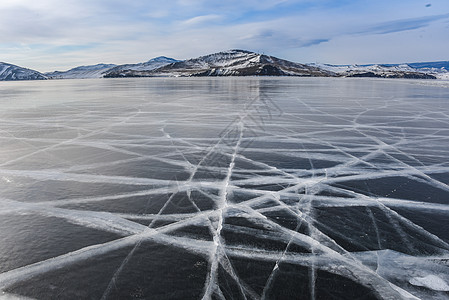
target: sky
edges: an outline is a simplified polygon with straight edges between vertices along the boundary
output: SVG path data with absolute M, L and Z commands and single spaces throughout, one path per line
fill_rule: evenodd
M 158 56 L 186 59 L 230 49 L 242 49 L 258 52 L 301 63 L 361 64 L 380 63 L 396 63 L 449 60 L 449 0 L 443 0 L 236 0 L 55 0 L 0 0 L 0 61 L 10 63 L 44 72 L 58 70 L 66 70 L 77 66 L 104 63 L 122 64 L 143 62 Z

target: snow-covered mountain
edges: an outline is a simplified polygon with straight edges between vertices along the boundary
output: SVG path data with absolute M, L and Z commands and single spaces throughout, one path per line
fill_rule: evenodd
M 169 64 L 178 62 L 180 61 L 175 59 L 162 56 L 160 56 L 143 63 L 133 64 L 129 64 L 119 65 L 115 67 L 108 70 L 106 77 L 127 77 L 125 76 L 120 76 L 120 74 L 124 74 L 135 71 L 151 71 L 160 68 Z M 110 76 L 110 74 L 114 74 L 117 76 Z
M 116 66 L 115 64 L 95 64 L 97 65 L 81 66 L 65 71 L 57 71 L 46 73 L 44 74 L 51 79 L 71 79 L 94 78 L 99 78 L 103 77 L 104 73 Z
M 400 64 L 385 64 L 362 65 L 345 65 L 315 64 L 307 64 L 313 66 L 333 72 L 344 77 L 370 77 L 393 78 L 407 78 L 430 79 L 449 79 L 449 73 L 445 68 L 444 64 L 439 64 L 439 62 L 433 63 L 422 63 Z M 438 67 L 439 65 L 443 65 L 442 67 Z
M 308 65 L 296 63 L 270 56 L 243 50 L 232 50 L 221 52 L 183 61 L 178 61 L 150 71 L 138 71 L 112 72 L 108 73 L 106 77 L 129 77 L 152 76 L 249 76 L 253 75 L 258 76 L 268 75 L 275 76 L 336 76 L 333 72 Z
M 6 63 L 0 62 L 0 81 L 24 80 L 43 80 L 47 79 L 47 77 L 39 72 L 34 70 L 29 69 Z

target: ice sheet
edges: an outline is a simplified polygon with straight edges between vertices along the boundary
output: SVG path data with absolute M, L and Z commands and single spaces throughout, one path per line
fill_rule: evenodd
M 44 299 L 51 294 L 45 283 L 48 275 L 58 271 L 70 276 L 80 264 L 122 249 L 130 249 L 108 276 L 99 298 L 110 299 L 121 289 L 127 292 L 129 277 L 141 285 L 138 294 L 145 298 L 155 292 L 147 283 L 147 270 L 138 268 L 138 261 L 151 261 L 156 254 L 144 251 L 150 242 L 185 252 L 186 262 L 177 271 L 185 275 L 185 285 L 203 262 L 188 261 L 188 253 L 201 257 L 207 264 L 207 275 L 191 284 L 191 289 L 201 291 L 197 298 L 271 299 L 283 297 L 322 298 L 332 292 L 337 299 L 361 297 L 388 299 L 447 298 L 449 245 L 447 218 L 449 211 L 449 91 L 446 87 L 418 85 L 406 80 L 280 78 L 164 79 L 149 78 L 95 81 L 68 81 L 63 85 L 1 85 L 0 89 L 37 89 L 21 97 L 21 107 L 10 107 L 0 114 L 0 215 L 57 217 L 74 224 L 118 234 L 121 238 L 87 247 L 0 274 L 0 289 L 11 295 Z M 24 100 L 43 96 L 46 105 L 23 106 Z M 174 291 L 168 275 L 160 279 L 168 293 Z M 15 247 L 18 256 L 23 246 L 18 235 Z M 301 283 L 296 291 L 288 280 Z M 168 262 L 174 259 L 167 254 L 162 260 Z M 63 288 L 69 294 L 70 285 Z

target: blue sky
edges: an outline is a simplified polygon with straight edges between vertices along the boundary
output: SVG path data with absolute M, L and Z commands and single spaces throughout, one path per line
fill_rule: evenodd
M 114 0 L 0 0 L 0 61 L 7 62 L 43 71 L 63 70 L 80 65 L 102 63 L 138 63 L 162 55 L 180 59 L 185 59 L 229 49 L 244 49 L 268 54 L 298 62 L 315 62 L 341 64 L 390 63 L 449 60 L 449 1 L 445 0 L 356 0 L 333 1 L 329 0 L 172 0 L 159 1 L 137 0 L 124 1 Z

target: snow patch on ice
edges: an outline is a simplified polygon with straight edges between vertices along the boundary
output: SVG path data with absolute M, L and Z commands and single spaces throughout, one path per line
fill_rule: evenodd
M 415 277 L 409 280 L 409 283 L 413 285 L 418 286 L 424 287 L 432 290 L 439 291 L 449 291 L 449 285 L 441 278 L 435 275 L 429 274 L 429 275 L 422 277 Z

